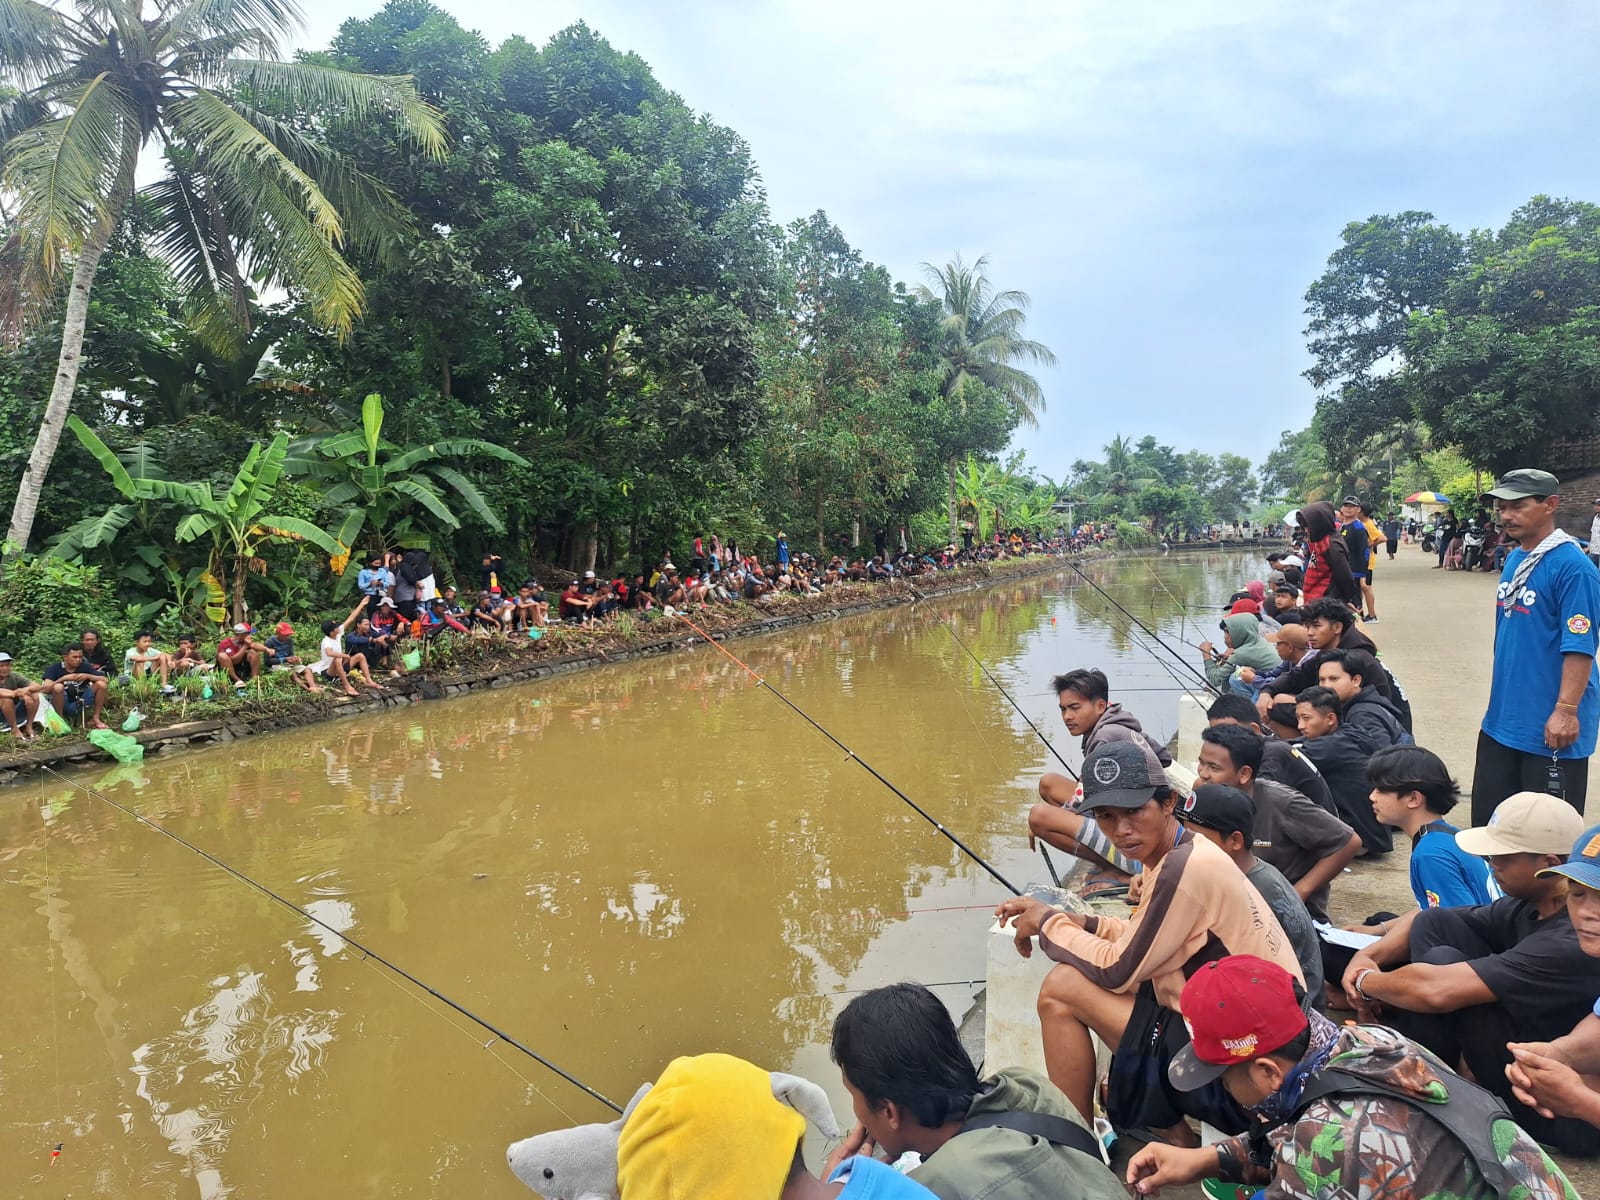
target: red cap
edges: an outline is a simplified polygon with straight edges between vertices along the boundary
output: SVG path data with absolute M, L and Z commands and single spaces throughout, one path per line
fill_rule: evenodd
M 1242 598 L 1234 602 L 1228 615 L 1251 614 L 1260 616 L 1260 604 L 1252 598 Z
M 276 634 L 280 636 L 292 636 L 293 632 L 293 628 L 291 624 L 285 621 L 277 624 L 275 628 Z
M 1306 1030 L 1309 1021 L 1296 997 L 1294 977 L 1279 966 L 1255 956 L 1238 955 L 1205 964 L 1185 983 L 1179 1004 L 1192 1041 L 1173 1058 L 1168 1070 L 1170 1082 L 1180 1090 L 1193 1091 L 1220 1077 L 1228 1067 L 1279 1051 Z

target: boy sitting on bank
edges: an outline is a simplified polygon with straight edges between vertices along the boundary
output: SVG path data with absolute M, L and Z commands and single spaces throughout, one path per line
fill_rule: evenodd
M 134 645 L 125 652 L 125 674 L 132 678 L 140 678 L 154 670 L 160 675 L 162 695 L 172 695 L 177 691 L 170 683 L 172 660 L 170 656 L 153 646 L 154 634 L 148 630 L 141 630 L 136 635 Z

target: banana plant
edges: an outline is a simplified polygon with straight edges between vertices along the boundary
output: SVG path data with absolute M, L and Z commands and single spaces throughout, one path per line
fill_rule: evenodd
M 162 498 L 189 510 L 177 523 L 174 536 L 179 543 L 207 538 L 211 540 L 209 575 L 231 584 L 232 614 L 234 622 L 245 620 L 245 584 L 250 573 L 263 574 L 267 568 L 258 551 L 268 544 L 305 540 L 333 557 L 342 553 L 339 540 L 311 522 L 293 516 L 273 514 L 269 510 L 274 491 L 283 474 L 290 439 L 280 431 L 269 445 L 253 444 L 227 491 L 218 497 L 205 480 L 197 483 L 151 482 Z
M 324 481 L 323 498 L 332 505 L 351 505 L 336 533 L 344 560 L 365 534 L 375 548 L 398 547 L 431 548 L 430 527 L 457 530 L 462 520 L 450 502 L 450 492 L 483 524 L 496 533 L 504 532 L 504 524 L 474 483 L 448 460 L 484 456 L 522 467 L 531 466 L 526 459 L 508 449 L 480 439 L 458 438 L 403 447 L 382 438 L 385 413 L 381 396 L 373 392 L 363 399 L 360 430 L 301 438 L 292 445 L 285 465 L 287 472 Z

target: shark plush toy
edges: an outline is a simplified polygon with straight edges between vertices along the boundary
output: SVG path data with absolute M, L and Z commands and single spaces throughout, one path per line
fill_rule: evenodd
M 628 1103 L 622 1116 L 613 1122 L 574 1127 L 536 1135 L 511 1144 L 507 1152 L 508 1166 L 518 1179 L 546 1200 L 619 1200 L 618 1175 L 618 1149 L 622 1128 L 653 1085 L 645 1082 Z M 841 1134 L 825 1092 L 813 1082 L 794 1075 L 771 1072 L 773 1097 L 795 1109 L 828 1138 L 838 1138 Z

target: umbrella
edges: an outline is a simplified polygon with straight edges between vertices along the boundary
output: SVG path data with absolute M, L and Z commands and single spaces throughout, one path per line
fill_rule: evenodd
M 1405 498 L 1404 503 L 1432 504 L 1434 505 L 1449 506 L 1452 502 L 1448 496 L 1434 491 L 1421 491 Z

